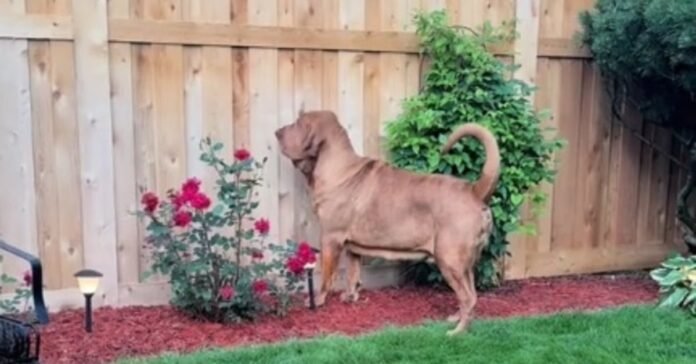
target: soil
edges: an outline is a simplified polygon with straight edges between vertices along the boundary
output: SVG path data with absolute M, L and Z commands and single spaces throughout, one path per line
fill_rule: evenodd
M 83 311 L 70 310 L 52 314 L 50 323 L 42 329 L 42 363 L 101 363 L 124 357 L 151 355 L 167 351 L 188 352 L 209 347 L 229 347 L 277 341 L 293 338 L 305 338 L 328 333 L 340 333 L 352 335 L 378 330 L 386 325 L 400 326 L 417 324 L 426 320 L 441 320 L 455 311 L 456 305 L 452 292 L 420 287 L 401 287 L 362 292 L 359 302 L 351 304 L 340 303 L 337 294 L 330 297 L 326 305 L 314 311 L 299 306 L 283 318 L 265 317 L 249 323 L 223 325 L 193 320 L 167 306 L 114 308 L 106 307 L 94 311 L 94 332 L 87 335 L 83 329 Z M 634 303 L 653 303 L 657 297 L 657 287 L 645 273 L 614 275 L 595 275 L 507 282 L 497 289 L 480 294 L 475 311 L 478 318 L 543 314 L 567 310 L 590 310 Z

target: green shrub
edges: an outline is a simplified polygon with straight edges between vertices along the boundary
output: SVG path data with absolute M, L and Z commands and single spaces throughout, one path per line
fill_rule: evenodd
M 387 125 L 387 138 L 391 161 L 398 167 L 421 172 L 449 174 L 472 181 L 477 179 L 482 168 L 485 156 L 482 146 L 476 141 L 469 139 L 456 144 L 450 153 L 442 156 L 440 149 L 454 127 L 467 122 L 477 122 L 489 128 L 498 139 L 502 160 L 500 183 L 490 202 L 497 226 L 476 268 L 477 286 L 483 288 L 497 285 L 502 277 L 497 263 L 507 254 L 507 236 L 521 227 L 520 208 L 527 199 L 537 206 L 544 201 L 544 195 L 533 188 L 542 182 L 553 181 L 552 156 L 562 145 L 561 141 L 545 139 L 541 124 L 542 117 L 527 100 L 533 89 L 521 81 L 510 79 L 509 75 L 513 67 L 504 64 L 487 51 L 487 47 L 513 38 L 505 27 L 497 29 L 486 24 L 477 35 L 462 28 L 448 26 L 445 11 L 416 14 L 415 22 L 424 53 L 432 62 L 420 93 L 404 101 L 402 113 Z M 411 278 L 432 283 L 443 282 L 434 264 L 418 263 L 411 268 Z
M 696 317 L 696 256 L 692 256 L 687 258 L 677 255 L 663 262 L 660 267 L 651 271 L 651 277 L 659 284 L 660 288 L 661 298 L 660 307 L 665 307 L 684 308 Z
M 163 200 L 150 191 L 142 196 L 142 210 L 137 214 L 147 222 L 146 243 L 153 259 L 150 274 L 157 273 L 168 277 L 172 293 L 171 303 L 179 309 L 198 317 L 219 322 L 253 318 L 260 313 L 273 310 L 278 314 L 285 314 L 293 296 L 302 286 L 304 265 L 315 260 L 314 253 L 307 243 L 278 245 L 265 241 L 270 228 L 270 222 L 262 218 L 255 219 L 252 214 L 258 206 L 254 189 L 262 183 L 259 173 L 265 161 L 258 162 L 244 149 L 236 150 L 232 164 L 217 155 L 224 145 L 206 139 L 202 144 L 201 160 L 217 172 L 217 201 L 215 205 L 201 188 L 201 182 L 193 177 L 184 182 L 179 191 L 169 191 L 167 198 Z

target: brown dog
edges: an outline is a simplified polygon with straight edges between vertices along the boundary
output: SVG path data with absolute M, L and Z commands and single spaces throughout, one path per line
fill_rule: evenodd
M 498 146 L 494 136 L 484 127 L 471 123 L 462 125 L 454 131 L 442 149 L 443 153 L 448 152 L 452 145 L 465 136 L 474 136 L 483 143 L 487 158 L 480 178 L 474 185 L 447 175 L 415 173 L 395 168 L 381 161 L 360 156 L 355 153 L 345 129 L 340 125 L 335 114 L 329 111 L 303 112 L 296 121 L 275 131 L 282 152 L 307 178 L 314 210 L 319 219 L 321 231 L 321 266 L 322 282 L 317 304 L 323 304 L 332 284 L 340 254 L 345 248 L 349 259 L 347 288 L 342 299 L 357 301 L 359 280 L 360 256 L 405 260 L 433 259 L 458 298 L 459 311 L 448 319 L 459 323 L 448 334 L 458 333 L 467 327 L 477 298 L 474 282 L 474 266 L 493 229 L 492 213 L 486 204 L 498 181 L 500 158 Z

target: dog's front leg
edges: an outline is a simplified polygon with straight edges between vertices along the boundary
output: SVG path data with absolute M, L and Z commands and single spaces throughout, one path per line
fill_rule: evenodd
M 348 262 L 347 277 L 347 286 L 345 292 L 342 294 L 341 299 L 344 302 L 354 302 L 358 300 L 359 296 L 358 290 L 360 285 L 360 278 L 361 258 L 360 256 L 349 251 L 347 251 Z
M 337 268 L 341 251 L 342 245 L 338 240 L 332 239 L 322 238 L 321 251 L 321 275 L 322 279 L 320 291 L 316 301 L 316 305 L 319 306 L 323 305 L 335 279 L 335 275 Z

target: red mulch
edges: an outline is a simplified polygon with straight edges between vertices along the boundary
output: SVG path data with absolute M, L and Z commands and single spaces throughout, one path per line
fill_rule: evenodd
M 299 307 L 284 318 L 265 317 L 256 322 L 234 325 L 224 325 L 200 322 L 190 319 L 166 306 L 148 307 L 102 308 L 94 313 L 94 333 L 88 336 L 83 330 L 83 316 L 81 310 L 70 310 L 51 315 L 51 323 L 42 330 L 42 363 L 90 363 L 107 362 L 120 357 L 140 356 L 170 351 L 186 352 L 207 347 L 229 347 L 255 343 L 278 341 L 290 338 L 303 338 L 325 333 L 357 334 L 376 330 L 386 325 L 413 325 L 428 319 L 440 320 L 455 311 L 455 299 L 450 292 L 425 288 L 406 287 L 362 292 L 360 301 L 354 304 L 339 303 L 337 295 L 331 296 L 326 306 L 314 311 Z M 501 317 L 549 313 L 565 310 L 602 308 L 631 303 L 653 302 L 657 295 L 657 287 L 642 273 L 612 276 L 584 276 L 549 279 L 536 279 L 506 283 L 497 290 L 480 295 L 476 310 L 477 317 Z

